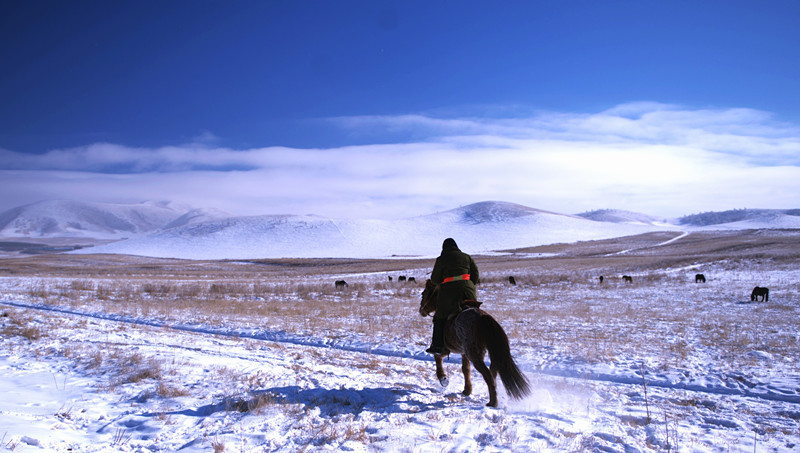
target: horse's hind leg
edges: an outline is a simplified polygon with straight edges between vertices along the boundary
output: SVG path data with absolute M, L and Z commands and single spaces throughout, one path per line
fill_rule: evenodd
M 466 355 L 462 355 L 462 370 L 464 377 L 465 384 L 464 385 L 464 389 L 462 393 L 464 396 L 468 396 L 471 394 L 472 390 L 471 375 L 470 362 Z
M 493 407 L 497 407 L 497 396 L 496 383 L 494 377 L 494 373 L 484 364 L 482 356 L 479 360 L 473 360 L 473 364 L 483 377 L 488 387 L 489 395 L 489 401 L 486 406 Z

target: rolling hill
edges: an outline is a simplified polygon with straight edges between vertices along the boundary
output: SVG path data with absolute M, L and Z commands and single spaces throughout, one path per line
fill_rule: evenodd
M 272 215 L 228 218 L 161 230 L 107 245 L 82 250 L 81 253 L 110 253 L 193 259 L 233 259 L 293 257 L 300 258 L 323 257 L 356 258 L 372 258 L 438 255 L 443 239 L 453 236 L 463 250 L 476 253 L 504 250 L 543 244 L 607 238 L 636 234 L 666 228 L 649 225 L 634 225 L 592 221 L 576 216 L 553 213 L 510 203 L 498 202 L 482 202 L 439 213 L 398 220 L 347 220 L 310 216 Z
M 673 222 L 667 222 L 648 215 L 622 210 L 598 210 L 575 215 L 560 214 L 502 201 L 485 201 L 442 212 L 397 220 L 335 219 L 311 215 L 267 215 L 236 217 L 215 209 L 195 209 L 166 202 L 130 204 L 91 203 L 72 201 L 49 201 L 18 207 L 0 214 L 0 237 L 18 240 L 25 238 L 93 238 L 117 241 L 78 250 L 73 253 L 103 253 L 191 259 L 315 258 L 376 258 L 438 255 L 443 239 L 453 236 L 463 250 L 473 253 L 487 253 L 547 244 L 602 239 L 632 235 L 653 231 L 685 231 L 717 229 L 800 228 L 800 210 L 740 210 L 687 216 Z
M 0 213 L 0 237 L 88 237 L 108 239 L 125 237 L 161 228 L 178 219 L 185 211 L 167 202 L 159 203 L 119 204 L 58 200 L 52 200 L 22 206 Z

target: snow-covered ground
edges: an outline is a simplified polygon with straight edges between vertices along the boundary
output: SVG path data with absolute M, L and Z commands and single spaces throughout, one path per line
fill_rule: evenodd
M 488 451 L 729 452 L 799 451 L 800 435 L 800 273 L 795 260 L 760 257 L 701 258 L 673 254 L 687 237 L 652 244 L 665 258 L 623 242 L 605 247 L 614 252 L 588 259 L 572 248 L 562 259 L 476 257 L 484 278 L 478 295 L 510 336 L 513 355 L 531 382 L 534 392 L 522 401 L 510 400 L 500 385 L 500 407 L 488 409 L 485 383 L 473 372 L 474 394 L 461 396 L 460 360 L 454 356 L 446 364 L 451 384 L 443 389 L 435 379 L 432 360 L 424 354 L 431 321 L 418 316 L 419 287 L 386 280 L 401 273 L 422 278 L 431 270 L 421 261 L 407 268 L 367 271 L 354 262 L 352 271 L 307 272 L 288 265 L 285 274 L 258 263 L 185 263 L 186 268 L 209 268 L 206 278 L 181 276 L 180 263 L 168 269 L 160 261 L 133 261 L 136 271 L 123 276 L 86 257 L 96 268 L 84 274 L 30 271 L 30 261 L 4 260 L 0 282 L 0 376 L 0 449 L 19 451 Z M 249 275 L 266 295 L 228 296 L 230 305 L 241 304 L 244 311 L 137 308 L 124 306 L 134 295 L 125 285 L 139 285 L 152 298 L 159 290 L 144 285 L 232 285 L 236 275 Z M 769 302 L 751 302 L 748 292 L 757 283 L 771 288 Z M 341 292 L 326 288 L 341 277 L 351 285 Z M 634 277 L 633 285 L 619 280 L 622 268 Z M 694 284 L 694 273 L 705 272 L 707 284 Z M 337 319 L 310 319 L 324 316 L 326 305 Z M 518 286 L 509 286 L 505 276 L 515 274 Z M 287 288 L 287 278 L 303 282 Z M 333 304 L 352 311 L 348 317 Z

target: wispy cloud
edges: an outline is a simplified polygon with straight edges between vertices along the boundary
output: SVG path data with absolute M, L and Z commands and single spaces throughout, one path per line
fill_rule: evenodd
M 169 199 L 246 214 L 279 213 L 313 213 L 336 217 L 407 217 L 483 200 L 504 200 L 564 213 L 611 207 L 667 216 L 740 207 L 798 207 L 796 194 L 800 188 L 800 126 L 777 121 L 766 112 L 749 109 L 695 109 L 645 102 L 626 104 L 596 113 L 535 112 L 525 116 L 499 118 L 473 117 L 448 118 L 419 115 L 353 117 L 330 119 L 339 127 L 374 138 L 380 144 L 318 149 L 272 147 L 237 150 L 214 146 L 218 138 L 209 132 L 190 145 L 153 148 L 135 148 L 105 143 L 32 155 L 0 150 L 3 194 L 6 209 L 21 203 L 54 198 L 70 198 L 103 201 L 130 201 L 146 199 Z M 393 137 L 393 144 L 380 137 Z

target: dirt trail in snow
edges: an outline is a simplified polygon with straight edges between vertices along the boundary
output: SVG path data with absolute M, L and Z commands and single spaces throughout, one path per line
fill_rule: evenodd
M 640 247 L 628 249 L 612 253 L 605 255 L 606 256 L 612 256 L 626 254 L 635 251 L 647 249 L 664 246 L 670 244 L 686 237 L 690 235 L 690 232 L 685 231 L 673 238 L 658 244 L 645 246 L 646 247 Z

